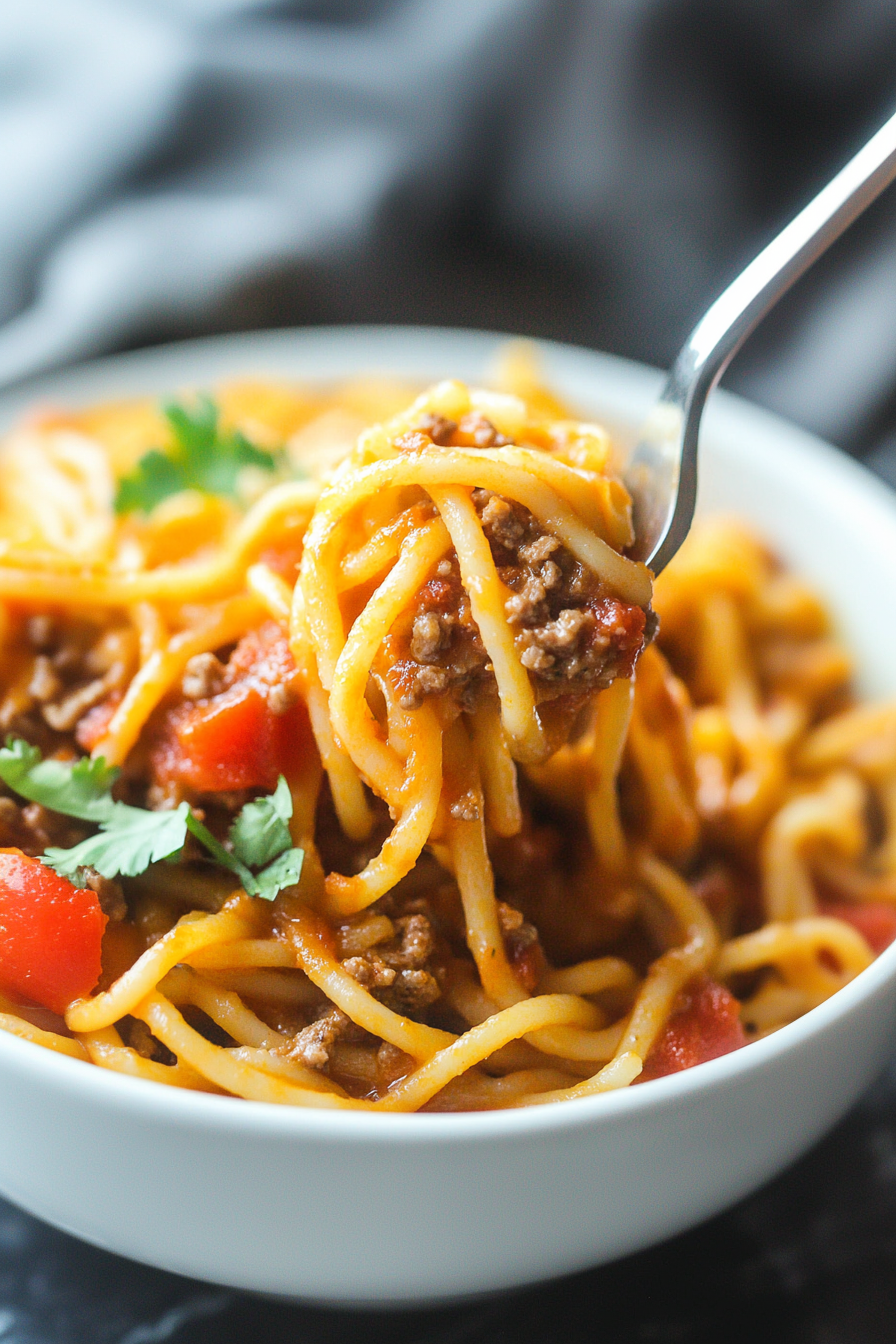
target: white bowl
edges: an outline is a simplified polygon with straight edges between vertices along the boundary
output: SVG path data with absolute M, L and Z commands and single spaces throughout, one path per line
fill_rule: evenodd
M 647 1246 L 713 1214 L 770 1178 L 811 1144 L 843 1114 L 882 1066 L 896 1038 L 896 945 L 835 997 L 773 1036 L 692 1070 L 616 1093 L 559 1105 L 504 1112 L 454 1115 L 368 1115 L 283 1108 L 155 1086 L 72 1060 L 0 1032 L 0 1191 L 26 1209 L 100 1246 L 170 1270 L 242 1288 L 330 1303 L 381 1304 L 443 1300 L 520 1285 L 590 1266 Z M 873 695 L 896 694 L 896 626 L 888 617 L 896 584 L 896 503 L 887 489 L 854 463 L 800 430 L 722 393 L 707 415 L 702 448 L 702 506 L 735 510 L 757 525 L 826 596 L 858 660 L 864 690 Z M 481 379 L 500 337 L 431 329 L 371 328 L 268 333 L 221 338 L 127 355 L 45 379 L 0 400 L 4 422 L 36 399 L 75 404 L 129 394 L 158 393 L 247 371 L 315 380 L 374 370 L 426 380 L 447 376 Z M 547 379 L 574 403 L 631 433 L 657 391 L 659 374 L 633 363 L 548 343 L 543 348 Z

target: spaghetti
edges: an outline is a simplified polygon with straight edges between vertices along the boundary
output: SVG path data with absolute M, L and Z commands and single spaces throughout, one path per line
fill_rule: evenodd
M 0 808 L 0 1028 L 97 1066 L 175 1086 L 291 1105 L 393 1111 L 518 1107 L 612 1090 L 698 1063 L 772 1032 L 835 993 L 896 935 L 896 708 L 852 705 L 848 662 L 816 597 L 735 520 L 703 522 L 654 587 L 648 569 L 629 560 L 631 510 L 604 430 L 579 422 L 538 384 L 526 355 L 509 354 L 500 393 L 444 382 L 412 400 L 404 387 L 358 382 L 324 393 L 259 383 L 230 384 L 195 411 L 132 403 L 43 416 L 9 436 L 0 465 L 0 727 L 8 736 Z

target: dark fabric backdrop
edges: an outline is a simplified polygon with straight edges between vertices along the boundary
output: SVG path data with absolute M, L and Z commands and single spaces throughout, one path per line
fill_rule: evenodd
M 351 321 L 417 321 L 480 326 L 559 337 L 666 365 L 701 311 L 735 272 L 881 122 L 896 103 L 896 7 L 889 0 L 187 0 L 30 0 L 29 6 L 0 6 L 0 69 L 6 72 L 0 120 L 0 381 L 99 350 L 221 328 Z M 876 448 L 896 421 L 896 192 L 877 204 L 756 335 L 729 375 L 729 384 L 855 451 Z

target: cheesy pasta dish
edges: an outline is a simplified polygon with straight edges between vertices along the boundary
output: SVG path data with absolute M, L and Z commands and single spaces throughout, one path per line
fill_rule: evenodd
M 508 350 L 497 391 L 446 380 L 424 392 L 379 379 L 320 389 L 243 379 L 162 405 L 141 400 L 70 411 L 41 407 L 5 438 L 0 457 L 0 1028 L 80 1061 L 167 1085 L 289 1105 L 389 1111 L 502 1109 L 572 1099 L 642 1083 L 738 1049 L 806 1013 L 863 970 L 896 935 L 896 707 L 854 704 L 849 661 L 817 596 L 736 519 L 703 520 L 659 579 L 630 558 L 631 508 L 606 431 L 579 419 L 540 385 L 530 354 Z

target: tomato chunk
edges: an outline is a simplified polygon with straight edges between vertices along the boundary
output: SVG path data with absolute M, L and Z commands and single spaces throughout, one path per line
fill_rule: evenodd
M 36 859 L 27 856 L 17 849 L 0 849 L 0 989 L 17 998 L 28 999 L 61 1015 L 72 1001 L 90 994 L 100 976 L 102 940 L 107 919 L 94 892 L 77 888 Z
M 849 924 L 862 934 L 875 954 L 879 954 L 896 939 L 896 907 L 880 902 L 859 903 L 824 901 L 819 904 L 820 914 L 839 919 Z
M 115 712 L 123 697 L 122 691 L 115 691 L 107 698 L 91 708 L 78 722 L 75 731 L 75 739 L 85 752 L 90 753 L 106 734 Z
M 294 775 L 301 762 L 307 738 L 307 718 L 302 707 L 296 706 L 279 716 L 271 712 L 264 697 L 253 686 L 243 686 L 203 704 L 172 712 L 170 723 L 171 735 L 154 758 L 154 773 L 160 781 L 176 780 L 200 792 L 215 792 L 257 788 L 273 790 L 280 774 Z
M 646 1081 L 686 1069 L 733 1051 L 746 1044 L 746 1037 L 740 1021 L 738 1002 L 725 987 L 707 977 L 699 977 L 680 994 L 677 1006 L 651 1051 L 638 1081 Z
M 296 669 L 282 629 L 272 622 L 242 638 L 227 664 L 222 691 L 205 699 L 180 703 L 169 710 L 150 756 L 153 776 L 160 783 L 175 781 L 203 793 L 249 789 L 274 789 L 280 773 L 291 779 L 299 773 L 312 745 L 307 713 L 294 688 Z

